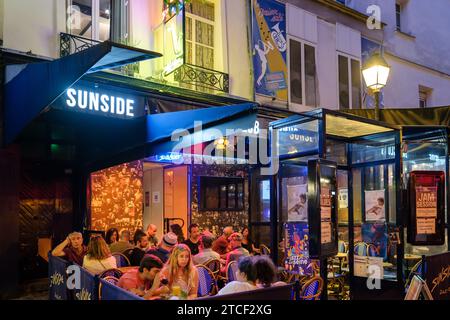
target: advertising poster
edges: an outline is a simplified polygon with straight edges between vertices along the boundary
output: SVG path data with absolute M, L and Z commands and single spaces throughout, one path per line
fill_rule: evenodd
M 312 275 L 313 271 L 310 258 L 309 257 L 309 232 L 307 223 L 286 223 L 284 227 L 285 229 L 285 268 L 289 274 Z
M 348 207 L 348 189 L 346 188 L 344 189 L 339 189 L 338 192 L 338 205 L 339 209 L 347 209 Z
M 362 241 L 369 245 L 373 251 L 371 255 L 384 258 L 387 258 L 387 251 L 388 239 L 389 239 L 387 231 L 387 225 L 384 223 L 363 223 L 362 226 Z
M 300 185 L 287 185 L 288 209 L 288 221 L 291 222 L 297 221 L 306 222 L 308 221 L 307 198 L 307 184 Z
M 321 185 L 321 190 L 320 198 L 321 224 L 321 243 L 323 244 L 332 243 L 332 235 L 331 212 L 331 195 L 329 187 Z
M 255 93 L 275 97 L 280 101 L 287 101 L 287 49 L 286 26 L 286 10 L 284 4 L 273 0 L 253 0 L 253 12 L 252 16 L 253 30 L 252 40 L 253 49 L 254 81 Z
M 416 186 L 416 217 L 421 218 L 437 218 L 437 187 Z
M 385 189 L 381 190 L 377 190 L 365 191 L 365 215 L 366 221 L 378 222 L 385 221 Z
M 436 222 L 434 218 L 417 218 L 417 234 L 435 234 L 436 232 L 436 227 L 435 229 Z

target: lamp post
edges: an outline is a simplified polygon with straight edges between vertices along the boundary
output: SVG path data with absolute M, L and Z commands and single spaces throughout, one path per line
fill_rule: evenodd
M 379 53 L 374 53 L 364 64 L 362 70 L 363 75 L 366 85 L 370 89 L 374 92 L 375 100 L 375 119 L 378 120 L 380 119 L 380 93 L 381 89 L 385 87 L 389 76 L 390 70 L 389 66 L 385 60 Z

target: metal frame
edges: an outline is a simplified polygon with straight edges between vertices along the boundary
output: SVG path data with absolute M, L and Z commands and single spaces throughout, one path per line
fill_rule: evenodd
M 346 148 L 347 165 L 338 165 L 337 169 L 347 171 L 349 202 L 348 212 L 349 250 L 350 290 L 352 296 L 358 285 L 353 274 L 354 270 L 354 226 L 353 181 L 354 183 L 353 169 L 358 168 L 362 169 L 364 168 L 385 165 L 384 172 L 385 179 L 384 184 L 386 192 L 389 192 L 388 188 L 388 165 L 394 165 L 394 175 L 396 190 L 396 219 L 395 226 L 399 228 L 401 239 L 403 239 L 403 221 L 401 209 L 401 191 L 400 187 L 401 183 L 401 132 L 399 127 L 385 124 L 380 122 L 327 109 L 319 109 L 296 115 L 288 118 L 273 122 L 270 127 L 271 138 L 273 130 L 290 125 L 297 125 L 311 121 L 318 120 L 319 124 L 318 132 L 319 142 L 317 150 L 287 155 L 283 155 L 279 156 L 280 162 L 280 166 L 287 160 L 293 159 L 301 156 L 316 155 L 323 159 L 326 159 L 326 153 L 327 139 L 341 141 L 347 143 Z M 376 139 L 381 139 L 385 137 L 393 137 L 395 142 L 395 157 L 390 159 L 353 164 L 352 153 L 352 143 L 368 137 Z M 376 133 L 368 135 L 348 138 L 332 135 L 327 135 L 326 130 L 327 126 L 326 119 L 327 114 L 350 120 L 357 121 L 378 126 L 378 127 L 391 129 L 392 131 Z M 278 259 L 278 245 L 276 242 L 278 238 L 278 224 L 279 212 L 281 212 L 280 189 L 280 180 L 278 174 L 271 178 L 271 214 L 272 236 L 272 258 Z M 403 287 L 403 270 L 402 266 L 403 256 L 403 240 L 401 245 L 397 247 L 397 280 L 399 287 Z M 362 209 L 364 209 L 364 172 L 362 172 L 361 179 L 361 193 Z M 326 280 L 326 264 L 321 263 L 321 274 L 324 274 Z M 323 296 L 326 297 L 327 291 L 326 284 L 324 288 Z M 388 218 L 386 223 L 391 224 Z

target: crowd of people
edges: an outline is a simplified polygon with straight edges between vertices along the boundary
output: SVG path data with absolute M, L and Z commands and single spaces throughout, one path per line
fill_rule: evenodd
M 105 238 L 98 234 L 91 236 L 88 246 L 84 246 L 82 234 L 78 232 L 71 233 L 63 242 L 53 249 L 52 254 L 84 267 L 92 274 L 99 275 L 108 270 L 118 268 L 114 253 L 122 253 L 135 268 L 129 268 L 120 278 L 117 285 L 122 288 L 147 299 L 158 298 L 171 295 L 178 296 L 188 299 L 193 299 L 197 297 L 199 277 L 196 266 L 205 264 L 212 260 L 219 260 L 221 264 L 221 273 L 225 275 L 227 267 L 233 260 L 238 262 L 237 280 L 220 284 L 219 295 L 251 290 L 276 284 L 277 274 L 275 264 L 266 256 L 259 256 L 259 251 L 250 240 L 248 228 L 244 228 L 241 232 L 235 232 L 231 226 L 224 228 L 222 235 L 217 238 L 206 229 L 201 232 L 198 224 L 191 224 L 188 229 L 189 237 L 185 240 L 181 227 L 175 224 L 170 227 L 170 231 L 163 235 L 160 241 L 156 238 L 157 228 L 154 224 L 150 224 L 145 231 L 140 229 L 135 231 L 132 240 L 130 231 L 126 230 L 119 231 L 113 227 L 106 232 Z

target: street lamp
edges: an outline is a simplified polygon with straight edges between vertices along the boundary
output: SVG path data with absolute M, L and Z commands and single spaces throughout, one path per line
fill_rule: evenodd
M 374 92 L 375 100 L 375 119 L 379 121 L 380 115 L 380 97 L 379 97 L 381 89 L 386 85 L 389 75 L 390 71 L 390 67 L 384 59 L 379 53 L 374 53 L 364 64 L 362 70 L 363 75 L 366 85 L 370 89 Z

